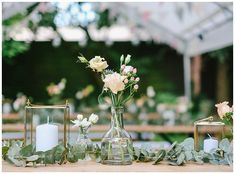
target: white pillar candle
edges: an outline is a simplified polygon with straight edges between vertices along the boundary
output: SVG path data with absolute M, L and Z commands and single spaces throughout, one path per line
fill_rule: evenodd
M 57 145 L 58 145 L 58 127 L 57 125 L 49 124 L 49 120 L 47 124 L 43 124 L 36 127 L 36 151 L 46 151 L 51 149 Z
M 204 152 L 209 153 L 212 149 L 217 148 L 218 148 L 218 140 L 214 139 L 210 137 L 210 138 L 204 140 L 204 149 L 203 147 Z

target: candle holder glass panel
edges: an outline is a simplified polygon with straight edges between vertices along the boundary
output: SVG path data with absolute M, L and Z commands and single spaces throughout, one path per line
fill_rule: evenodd
M 194 121 L 194 148 L 196 151 L 200 151 L 200 149 L 203 149 L 203 136 L 205 139 L 205 135 L 209 135 L 216 138 L 216 140 L 221 140 L 224 136 L 225 128 L 225 124 L 222 122 L 217 121 L 213 121 L 213 116 L 210 116 L 210 117 L 196 121 L 195 123 Z
M 69 124 L 70 118 L 70 110 L 67 100 L 64 105 L 37 105 L 31 104 L 28 100 L 26 107 L 25 107 L 24 130 L 24 145 L 28 145 L 31 144 L 36 147 L 36 151 L 44 151 L 52 149 L 54 147 L 59 144 L 63 144 L 66 148 L 69 141 L 70 133 L 70 128 Z

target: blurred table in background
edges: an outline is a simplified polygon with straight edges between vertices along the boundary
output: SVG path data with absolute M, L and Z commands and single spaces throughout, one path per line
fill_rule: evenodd
M 173 126 L 157 125 L 144 125 L 134 124 L 132 125 L 125 125 L 125 128 L 128 132 L 133 133 L 145 133 L 143 132 L 150 133 L 160 134 L 173 133 L 180 133 L 193 134 L 194 130 L 194 129 L 193 125 L 177 125 Z M 2 138 L 3 140 L 8 139 L 23 139 L 24 124 L 19 121 L 23 119 L 19 117 L 18 114 L 3 114 L 2 117 L 3 121 L 2 130 L 3 134 Z M 90 132 L 93 133 L 102 133 L 106 132 L 109 128 L 109 124 L 104 124 L 106 125 L 94 125 L 90 128 Z M 220 128 L 210 127 L 211 126 L 207 127 L 202 127 L 199 131 L 203 134 L 205 134 L 209 132 L 215 134 L 220 134 L 221 130 Z M 76 133 L 77 129 L 71 126 L 70 131 Z M 230 127 L 226 127 L 224 132 L 226 132 L 230 131 Z M 10 123 L 3 123 L 7 120 L 11 122 Z M 150 117 L 154 117 L 151 113 Z M 59 130 L 63 132 L 63 129 Z M 13 123 L 11 123 L 12 120 Z

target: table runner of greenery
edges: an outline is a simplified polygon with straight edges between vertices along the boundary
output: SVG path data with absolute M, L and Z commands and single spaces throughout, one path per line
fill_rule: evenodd
M 134 147 L 132 151 L 133 153 L 133 161 L 142 162 L 153 162 L 153 165 L 157 165 L 160 161 L 167 161 L 169 165 L 176 165 L 178 166 L 186 164 L 189 161 L 194 161 L 200 164 L 207 163 L 218 165 L 233 165 L 233 143 L 226 138 L 220 141 L 218 149 L 212 149 L 210 153 L 205 153 L 202 149 L 198 152 L 194 150 L 194 138 L 186 138 L 183 142 L 179 143 L 175 142 L 167 149 L 161 149 L 156 151 L 148 150 L 141 148 Z M 88 147 L 85 151 L 79 145 L 75 146 L 70 145 L 66 148 L 62 145 L 58 145 L 52 149 L 45 152 L 35 152 L 35 148 L 31 145 L 23 146 L 22 141 L 4 141 L 2 149 L 2 158 L 7 161 L 15 165 L 15 166 L 24 167 L 28 164 L 33 163 L 34 168 L 39 164 L 44 164 L 45 166 L 48 164 L 59 164 L 61 165 L 67 162 L 74 163 L 85 158 L 85 154 L 88 153 L 92 160 L 96 160 L 96 162 L 100 162 L 103 157 L 100 152 L 100 147 L 96 144 L 91 147 Z

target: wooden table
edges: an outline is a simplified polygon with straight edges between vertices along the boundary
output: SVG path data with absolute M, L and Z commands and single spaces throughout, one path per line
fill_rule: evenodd
M 229 166 L 218 165 L 206 164 L 200 165 L 193 162 L 185 164 L 184 166 L 172 166 L 168 165 L 164 162 L 161 163 L 157 165 L 152 165 L 152 162 L 144 163 L 138 163 L 134 162 L 132 165 L 122 166 L 115 166 L 105 165 L 91 161 L 80 161 L 77 163 L 70 164 L 70 163 L 62 165 L 58 165 L 38 166 L 37 168 L 29 167 L 16 167 L 4 161 L 2 163 L 2 168 L 3 172 L 232 172 L 233 168 Z

